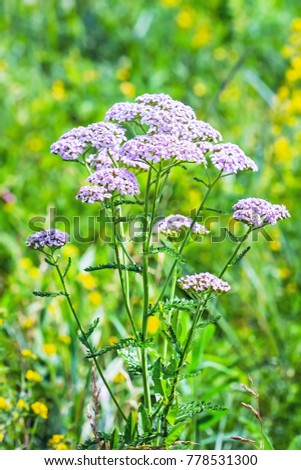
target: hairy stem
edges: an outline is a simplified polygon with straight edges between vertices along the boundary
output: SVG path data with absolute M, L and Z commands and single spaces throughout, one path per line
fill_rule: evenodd
M 59 277 L 62 287 L 63 291 L 65 295 L 70 309 L 77 324 L 79 330 L 91 355 L 93 356 L 94 351 L 92 346 L 89 341 L 84 331 L 78 316 L 75 310 L 66 287 L 65 281 L 59 266 L 53 256 L 52 261 L 55 267 Z M 114 394 L 103 373 L 96 358 L 93 357 L 93 361 L 100 376 L 112 399 L 120 414 L 122 418 L 126 421 L 126 417 L 115 397 Z

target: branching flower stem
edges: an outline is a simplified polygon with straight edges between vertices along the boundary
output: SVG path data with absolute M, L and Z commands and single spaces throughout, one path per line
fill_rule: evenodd
M 62 286 L 63 291 L 67 300 L 68 305 L 72 313 L 81 334 L 89 351 L 91 354 L 97 370 L 114 403 L 118 410 L 122 418 L 126 421 L 126 417 L 114 395 L 114 394 L 101 369 L 97 360 L 93 355 L 94 353 L 93 348 L 88 339 L 81 324 L 80 320 L 75 310 L 71 300 L 70 295 L 67 290 L 64 278 L 60 268 L 57 261 L 52 254 L 51 262 L 55 267 L 57 272 Z

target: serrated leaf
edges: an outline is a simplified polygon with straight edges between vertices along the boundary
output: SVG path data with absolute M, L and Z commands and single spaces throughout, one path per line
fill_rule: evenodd
M 171 325 L 169 325 L 167 331 L 163 330 L 162 331 L 169 342 L 170 343 L 180 359 L 181 356 L 182 354 L 182 348 L 180 343 L 178 340 L 175 332 Z
M 120 439 L 119 438 L 119 434 L 117 428 L 115 428 L 112 433 L 111 435 L 110 442 L 110 450 L 118 450 L 119 448 L 119 443 Z
M 240 263 L 245 256 L 251 248 L 251 246 L 249 246 L 245 248 L 234 260 L 231 264 L 233 266 Z
M 133 443 L 135 440 L 136 435 L 137 431 L 136 425 L 133 413 L 131 412 L 128 417 L 126 423 L 124 434 L 124 439 L 125 443 L 129 445 Z
M 40 297 L 49 297 L 66 296 L 65 292 L 61 291 L 57 292 L 53 292 L 37 291 L 33 291 L 33 295 Z
M 179 439 L 180 436 L 186 427 L 186 423 L 179 423 L 174 426 L 171 429 L 167 437 L 166 438 L 165 445 L 166 443 L 166 449 L 169 449 L 172 444 Z
M 209 325 L 212 324 L 217 323 L 220 319 L 222 316 L 223 315 L 218 315 L 214 317 L 210 317 L 206 320 L 198 324 L 196 328 L 204 328 Z
M 85 357 L 90 358 L 100 356 L 101 356 L 111 351 L 115 351 L 131 347 L 140 348 L 145 348 L 149 347 L 152 343 L 152 338 L 147 339 L 146 341 L 142 341 L 141 339 L 131 338 L 123 338 L 119 340 L 119 341 L 112 345 L 106 347 L 97 351 L 92 355 L 93 354 L 89 354 Z
M 164 397 L 165 396 L 162 385 L 161 380 L 161 358 L 158 358 L 154 363 L 152 366 L 152 377 L 154 385 L 153 389 L 156 394 L 157 392 L 160 396 Z
M 72 261 L 70 257 L 68 258 L 68 262 L 66 266 L 63 274 L 63 277 L 64 279 L 67 274 L 70 268 L 71 264 Z
M 157 312 L 165 313 L 169 313 L 172 309 L 191 312 L 195 312 L 196 308 L 197 308 L 198 304 L 195 300 L 183 298 L 179 299 L 180 298 L 176 298 L 173 300 L 168 300 L 164 302 L 159 302 L 156 306 L 155 308 L 151 307 L 149 313 L 149 315 L 153 315 Z
M 117 263 L 106 263 L 108 264 L 104 264 L 96 266 L 89 266 L 84 269 L 86 272 L 90 272 L 99 270 L 110 269 L 119 269 L 138 273 L 142 273 L 143 269 L 143 267 L 139 265 L 133 264 L 125 265 L 121 264 L 119 267 Z
M 202 402 L 195 401 L 186 404 L 182 404 L 179 408 L 178 415 L 176 421 L 176 423 L 180 422 L 185 421 L 189 418 L 193 417 L 195 415 L 204 412 L 202 411 L 213 412 L 218 412 L 227 410 L 227 408 L 215 403 L 209 402 Z
M 185 263 L 185 259 L 175 250 L 165 245 L 160 245 L 162 246 L 150 248 L 149 250 L 143 252 L 143 254 L 150 254 L 165 253 L 178 260 L 178 262 L 183 264 Z
M 151 430 L 151 423 L 149 418 L 148 413 L 146 409 L 142 403 L 139 405 L 138 412 L 138 434 L 146 434 L 150 432 Z

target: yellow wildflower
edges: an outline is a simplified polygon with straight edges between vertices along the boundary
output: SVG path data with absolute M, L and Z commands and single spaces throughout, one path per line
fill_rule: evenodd
M 33 382 L 41 382 L 43 379 L 38 372 L 31 370 L 27 370 L 25 377 L 28 381 Z
M 147 329 L 149 334 L 155 334 L 158 330 L 160 326 L 161 323 L 159 319 L 155 316 L 150 316 L 148 321 L 148 325 Z
M 34 327 L 35 323 L 35 319 L 33 317 L 29 317 L 25 319 L 24 320 L 22 324 L 22 326 L 26 329 L 30 329 Z
M 87 273 L 79 273 L 77 277 L 77 278 L 86 289 L 91 290 L 95 289 L 96 287 L 96 283 L 95 279 L 91 274 Z
M 281 279 L 286 279 L 290 277 L 291 275 L 291 271 L 290 269 L 286 267 L 281 267 L 283 268 L 279 268 L 278 272 Z
M 64 436 L 60 434 L 55 434 L 49 439 L 48 444 L 52 446 L 59 444 L 59 442 L 60 444 L 62 440 L 63 442 Z
M 32 351 L 28 349 L 25 349 L 21 351 L 21 355 L 26 358 L 33 359 L 33 360 L 37 359 L 37 357 Z
M 176 18 L 177 25 L 181 28 L 184 29 L 190 29 L 193 24 L 195 16 L 195 11 L 190 8 L 183 8 L 179 13 Z
M 199 97 L 201 97 L 205 95 L 207 90 L 207 88 L 205 84 L 201 82 L 197 82 L 193 87 L 194 94 Z
M 122 372 L 118 372 L 113 379 L 113 382 L 119 384 L 117 383 L 121 383 L 126 380 L 125 374 Z
M 274 240 L 270 242 L 269 241 L 269 245 L 272 251 L 280 251 L 281 247 L 281 244 L 279 240 Z
M 42 149 L 44 145 L 44 141 L 41 138 L 37 137 L 32 137 L 26 142 L 26 146 L 28 149 L 29 150 L 33 152 L 38 152 Z
M 70 345 L 71 343 L 71 337 L 68 335 L 61 335 L 60 337 L 59 335 L 59 339 L 63 344 Z
M 83 81 L 87 83 L 87 82 L 91 82 L 96 80 L 101 77 L 101 75 L 100 71 L 96 70 L 88 70 L 84 72 L 83 77 Z
M 52 95 L 55 100 L 60 101 L 64 100 L 66 96 L 66 92 L 65 87 L 63 81 L 59 80 L 57 80 L 53 83 L 52 90 Z
M 277 94 L 278 99 L 281 101 L 282 101 L 288 98 L 289 94 L 289 88 L 286 86 L 281 86 L 278 91 Z
M 35 279 L 39 278 L 40 274 L 40 272 L 38 268 L 37 267 L 33 267 L 28 270 L 28 274 L 31 278 Z
M 67 244 L 69 245 L 65 245 L 62 249 L 62 255 L 65 257 L 69 257 L 76 256 L 79 254 L 79 250 L 78 250 L 77 246 L 76 246 L 72 244 Z
M 66 444 L 65 443 L 62 443 L 58 444 L 56 447 L 55 445 L 55 450 L 68 450 L 68 448 Z
M 0 432 L 0 442 L 3 442 L 5 436 L 4 433 Z
M 136 93 L 136 88 L 134 84 L 128 81 L 125 81 L 120 84 L 120 89 L 124 96 L 128 98 L 132 98 Z
M 109 339 L 109 345 L 112 346 L 118 342 L 118 338 L 115 336 L 111 336 Z
M 115 75 L 118 80 L 122 81 L 126 81 L 128 80 L 130 76 L 130 72 L 128 67 L 121 67 L 118 69 L 117 70 Z
M 28 269 L 32 267 L 32 262 L 30 258 L 21 258 L 19 261 L 19 267 L 22 269 Z
M 88 294 L 88 298 L 91 303 L 95 305 L 99 305 L 101 303 L 102 299 L 102 297 L 98 292 L 94 291 Z
M 44 419 L 47 419 L 48 417 L 48 409 L 46 405 L 38 401 L 32 404 L 31 407 L 34 413 Z
M 17 408 L 19 408 L 21 410 L 29 410 L 29 406 L 23 399 L 19 399 L 17 403 Z
M 301 18 L 296 18 L 292 21 L 291 28 L 292 30 L 296 32 L 301 32 Z
M 280 162 L 287 161 L 291 159 L 291 154 L 290 143 L 287 137 L 283 136 L 280 136 L 276 141 L 274 145 L 274 152 L 276 160 Z
M 295 282 L 291 282 L 287 284 L 286 289 L 288 292 L 293 294 L 294 293 L 297 291 L 297 284 Z
M 6 399 L 4 397 L 0 396 L 0 409 L 5 411 L 9 411 L 12 407 L 11 403 Z
M 215 60 L 221 61 L 227 58 L 227 50 L 225 48 L 221 47 L 216 47 L 213 52 L 213 56 Z
M 57 349 L 55 345 L 53 344 L 48 343 L 43 345 L 43 350 L 46 355 L 50 356 L 56 354 Z
M 211 33 L 209 28 L 208 25 L 204 24 L 205 25 L 200 26 L 197 31 L 192 40 L 192 45 L 196 47 L 202 47 L 206 45 L 210 42 L 211 37 Z
M 181 0 L 161 0 L 161 4 L 166 7 L 169 8 L 173 8 L 179 5 Z

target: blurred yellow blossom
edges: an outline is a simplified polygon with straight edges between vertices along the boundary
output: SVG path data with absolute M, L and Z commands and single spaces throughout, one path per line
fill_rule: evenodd
M 35 318 L 33 317 L 28 317 L 23 320 L 22 325 L 25 329 L 30 329 L 34 327 L 35 323 Z
M 155 316 L 150 316 L 148 321 L 148 325 L 147 329 L 149 334 L 155 334 L 158 330 L 160 326 L 160 320 Z
M 91 290 L 95 289 L 97 285 L 96 282 L 95 278 L 90 274 L 88 273 L 79 273 L 77 277 L 77 278 L 86 289 Z
M 17 408 L 19 408 L 21 410 L 29 410 L 29 406 L 23 399 L 19 399 L 17 403 Z
M 94 305 L 98 305 L 100 304 L 102 300 L 102 296 L 98 292 L 94 291 L 88 294 L 88 298 L 90 302 Z
M 166 7 L 171 8 L 178 6 L 180 4 L 181 0 L 161 0 L 161 4 Z
M 0 442 L 3 442 L 5 436 L 4 433 L 0 432 Z
M 281 52 L 282 56 L 286 58 L 290 58 L 294 53 L 294 49 L 290 46 L 289 45 L 285 45 L 281 50 Z
M 26 142 L 26 146 L 28 149 L 29 150 L 33 152 L 38 152 L 43 148 L 44 142 L 40 137 L 32 137 Z
M 279 275 L 281 279 L 286 279 L 290 277 L 291 275 L 291 270 L 287 267 L 281 267 L 283 268 L 279 268 L 278 273 L 279 271 Z
M 79 250 L 78 250 L 77 246 L 76 246 L 72 244 L 68 244 L 63 247 L 62 247 L 61 251 L 63 256 L 65 257 L 69 257 L 76 256 L 79 254 Z
M 283 100 L 287 99 L 289 95 L 289 88 L 286 86 L 284 85 L 280 87 L 277 93 L 277 95 L 278 99 L 282 101 Z
M 26 374 L 25 372 L 25 377 L 28 381 L 33 382 L 41 382 L 43 379 L 39 373 L 30 369 L 31 370 L 27 370 Z
M 118 338 L 115 336 L 111 336 L 109 339 L 109 345 L 112 346 L 118 342 Z
M 227 58 L 227 50 L 225 48 L 221 47 L 216 47 L 213 52 L 213 56 L 215 60 L 221 61 Z
M 19 267 L 22 269 L 28 269 L 32 267 L 32 262 L 30 258 L 21 258 L 19 261 Z
M 0 396 L 0 410 L 9 411 L 12 407 L 11 403 L 6 399 L 4 397 Z
M 130 72 L 129 67 L 126 66 L 118 68 L 115 75 L 118 80 L 122 81 L 126 81 L 128 80 L 130 76 Z
M 182 9 L 181 9 L 179 13 L 176 17 L 176 21 L 178 26 L 183 29 L 189 29 L 193 25 L 195 16 L 195 11 L 192 9 L 187 7 Z
M 125 374 L 123 372 L 119 372 L 114 376 L 113 381 L 115 383 L 121 383 L 125 381 L 126 379 Z
M 295 282 L 291 282 L 287 284 L 286 289 L 288 292 L 293 294 L 294 293 L 297 291 L 297 284 Z
M 92 70 L 88 70 L 83 73 L 83 81 L 87 83 L 90 82 L 94 81 L 101 77 L 101 75 L 100 71 L 91 69 Z
M 60 434 L 55 434 L 49 439 L 48 444 L 52 446 L 53 446 L 58 444 L 64 440 L 64 436 Z
M 290 142 L 289 142 L 288 138 L 284 136 L 280 136 L 275 142 L 274 147 L 274 152 L 276 160 L 277 161 L 285 161 L 290 160 L 291 156 Z
M 125 81 L 120 84 L 120 89 L 122 93 L 123 93 L 125 97 L 130 98 L 134 97 L 136 93 L 136 88 L 134 84 L 128 81 Z
M 32 351 L 28 349 L 25 349 L 21 351 L 21 354 L 23 357 L 35 360 L 37 359 L 37 357 Z
M 197 82 L 193 87 L 194 94 L 199 97 L 201 97 L 205 95 L 207 90 L 207 88 L 205 84 L 201 82 Z
M 66 444 L 64 443 L 59 443 L 59 444 L 55 446 L 55 450 L 68 450 L 68 448 Z
M 272 251 L 280 251 L 281 247 L 281 242 L 278 240 L 271 240 L 273 241 L 269 242 L 269 247 L 270 247 Z
M 47 419 L 48 417 L 48 409 L 46 405 L 38 401 L 36 402 L 34 402 L 31 406 L 32 409 L 35 414 L 43 418 L 43 419 Z
M 36 279 L 40 276 L 40 272 L 38 268 L 36 267 L 32 267 L 28 270 L 28 274 L 31 278 Z
M 192 40 L 192 45 L 195 47 L 202 47 L 206 45 L 210 42 L 211 36 L 211 32 L 208 25 L 204 24 L 199 27 Z
M 68 335 L 61 335 L 60 334 L 59 339 L 63 344 L 70 345 L 71 343 L 71 337 Z
M 293 31 L 297 32 L 301 32 L 301 18 L 295 18 L 292 22 L 291 27 Z
M 57 80 L 53 83 L 52 88 L 52 95 L 55 100 L 60 101 L 64 100 L 66 96 L 65 86 L 64 85 L 63 81 L 59 80 Z
M 57 349 L 55 345 L 53 344 L 48 343 L 43 345 L 43 350 L 46 355 L 50 356 L 56 354 Z

